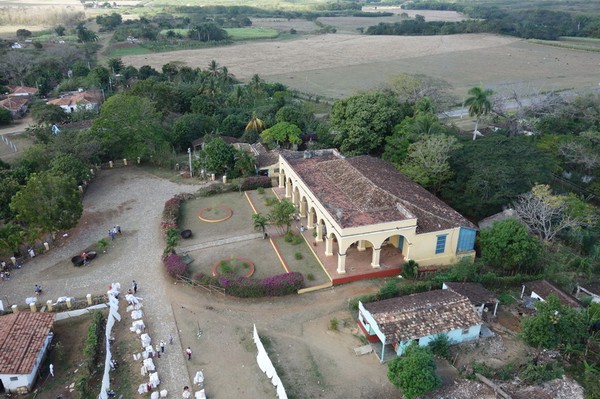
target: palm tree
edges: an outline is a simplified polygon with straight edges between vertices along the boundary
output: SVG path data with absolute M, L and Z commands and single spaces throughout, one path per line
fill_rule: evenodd
M 265 128 L 265 124 L 263 120 L 259 119 L 256 114 L 256 112 L 252 112 L 252 117 L 245 127 L 245 132 L 252 131 L 254 131 L 258 133 L 262 132 Z
M 258 231 L 262 231 L 263 235 L 263 238 L 266 238 L 266 227 L 268 226 L 269 222 L 268 223 L 268 218 L 261 214 L 262 213 L 252 214 L 254 229 Z
M 476 123 L 473 135 L 473 141 L 478 136 L 483 135 L 478 130 L 478 126 L 481 116 L 485 115 L 491 111 L 492 105 L 489 98 L 493 93 L 493 91 L 489 89 L 484 89 L 480 86 L 476 86 L 469 89 L 468 93 L 470 96 L 465 101 L 465 106 L 468 106 L 468 111 L 470 116 L 476 116 Z
M 215 60 L 211 60 L 211 61 L 208 66 L 208 71 L 210 76 L 214 78 L 218 76 L 219 74 L 219 65 Z

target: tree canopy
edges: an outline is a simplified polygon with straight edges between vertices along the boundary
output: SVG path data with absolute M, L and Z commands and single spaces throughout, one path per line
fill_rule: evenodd
M 536 238 L 529 235 L 526 226 L 521 222 L 516 219 L 511 219 L 495 222 L 491 226 L 480 231 L 480 235 L 481 257 L 486 263 L 506 272 L 530 272 L 537 270 L 537 261 L 541 252 L 541 247 L 540 243 Z
M 433 356 L 429 348 L 419 346 L 413 342 L 405 351 L 403 355 L 392 360 L 388 365 L 388 370 L 387 374 L 390 382 L 402 391 L 403 398 L 412 399 L 431 391 L 440 385 L 441 381 L 436 372 L 436 367 Z
M 26 184 L 13 198 L 9 207 L 16 213 L 17 219 L 25 223 L 30 227 L 37 227 L 44 231 L 55 232 L 59 230 L 72 228 L 76 225 L 83 211 L 80 194 L 74 179 L 68 176 L 58 176 L 50 173 L 32 174 Z
M 139 157 L 147 159 L 163 154 L 168 148 L 164 130 L 161 126 L 160 114 L 156 111 L 152 102 L 148 99 L 130 95 L 118 94 L 109 98 L 103 105 L 99 116 L 94 121 L 91 129 L 101 141 L 104 149 L 105 158 L 109 160 L 125 158 L 132 159 Z M 160 162 L 156 158 L 154 162 Z
M 391 134 L 393 126 L 401 119 L 402 115 L 399 105 L 394 96 L 380 92 L 367 92 L 334 102 L 331 114 L 331 128 L 334 132 L 335 136 L 334 140 L 344 154 L 350 156 L 368 154 L 381 150 L 385 137 Z
M 278 122 L 278 123 L 260 133 L 260 137 L 262 141 L 270 145 L 283 145 L 286 147 L 293 145 L 297 145 L 302 143 L 301 133 L 302 133 L 298 126 L 288 122 Z

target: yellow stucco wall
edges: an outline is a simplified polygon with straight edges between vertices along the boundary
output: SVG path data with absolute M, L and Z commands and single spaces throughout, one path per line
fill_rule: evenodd
M 301 204 L 305 201 L 305 214 L 309 215 L 312 211 L 317 216 L 311 222 L 318 224 L 322 223 L 326 229 L 327 237 L 336 237 L 340 253 L 345 253 L 348 247 L 359 240 L 366 240 L 365 247 L 380 248 L 383 242 L 391 237 L 390 244 L 397 246 L 400 234 L 404 237 L 402 252 L 406 260 L 415 260 L 420 266 L 443 265 L 455 264 L 459 259 L 465 256 L 475 257 L 473 251 L 457 256 L 456 252 L 460 228 L 456 228 L 421 234 L 416 234 L 417 219 L 413 218 L 371 225 L 346 228 L 342 228 L 335 219 L 306 186 L 302 180 L 284 158 L 280 156 L 279 168 L 280 174 L 280 186 L 285 185 L 291 186 L 286 191 L 289 195 L 288 199 L 300 208 Z M 438 235 L 447 235 L 444 253 L 435 254 Z M 312 230 L 313 226 L 308 223 L 306 227 Z

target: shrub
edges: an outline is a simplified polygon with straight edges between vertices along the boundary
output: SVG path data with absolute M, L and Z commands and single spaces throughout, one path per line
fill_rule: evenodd
M 337 318 L 333 318 L 332 320 L 331 318 L 329 325 L 329 329 L 334 331 L 338 330 L 339 320 L 338 322 Z
M 170 253 L 164 260 L 164 264 L 166 268 L 168 273 L 173 277 L 174 277 L 186 274 L 188 270 L 188 266 L 183 260 L 180 256 L 174 253 Z
M 438 387 L 441 382 L 439 377 L 436 372 L 436 366 L 432 355 L 428 348 L 413 344 L 406 349 L 405 354 L 392 360 L 388 365 L 388 370 L 387 375 L 391 383 L 401 390 L 404 397 L 408 399 L 412 399 L 422 395 Z
M 511 295 L 507 293 L 500 293 L 502 294 L 498 295 L 498 300 L 503 304 L 512 304 L 516 303 L 516 299 Z
M 295 252 L 294 256 L 296 260 L 300 260 L 303 259 L 303 254 L 300 252 Z
M 217 280 L 220 286 L 224 288 L 226 293 L 233 296 L 242 297 L 281 296 L 295 293 L 304 286 L 304 278 L 301 273 L 293 272 L 273 276 L 262 279 L 258 279 L 229 276 L 220 276 Z
M 302 236 L 298 235 L 294 235 L 293 238 L 292 243 L 293 245 L 297 245 L 303 242 L 303 240 Z
M 288 231 L 284 234 L 284 238 L 285 242 L 290 243 L 293 241 L 294 233 L 290 232 L 292 231 Z
M 193 276 L 193 281 L 203 285 L 218 285 L 218 281 L 217 277 L 216 277 L 202 273 L 197 274 Z
M 307 276 L 306 276 L 309 281 L 313 281 L 315 280 L 315 276 L 311 273 L 308 273 Z
M 378 295 L 378 300 L 380 300 L 392 298 L 397 296 L 399 292 L 396 281 L 392 279 L 388 279 L 385 284 L 379 291 L 377 295 Z
M 402 276 L 408 279 L 416 279 L 418 273 L 419 264 L 413 260 L 409 260 L 403 264 Z
M 535 385 L 555 379 L 560 378 L 564 375 L 564 370 L 557 361 L 553 361 L 546 364 L 541 364 L 537 365 L 531 362 L 528 362 L 523 371 L 518 375 L 526 384 Z
M 271 187 L 272 185 L 270 177 L 266 176 L 252 176 L 244 179 L 241 185 L 241 190 L 244 191 L 257 189 L 262 188 L 264 193 L 264 187 Z
M 443 358 L 450 360 L 451 356 L 450 347 L 451 343 L 448 337 L 445 333 L 440 334 L 436 335 L 434 339 L 430 341 L 428 345 L 434 355 Z
M 257 188 L 257 189 L 258 194 L 262 194 L 261 195 L 265 193 L 265 191 L 264 187 L 261 186 Z
M 181 204 L 181 200 L 179 196 L 175 196 L 165 202 L 165 205 L 163 210 L 161 226 L 161 230 L 166 236 L 169 229 L 178 229 L 178 222 Z
M 264 204 L 267 206 L 272 206 L 279 201 L 274 197 L 266 197 L 264 200 Z

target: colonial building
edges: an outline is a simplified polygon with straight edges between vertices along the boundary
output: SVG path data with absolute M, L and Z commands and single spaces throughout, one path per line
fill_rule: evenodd
M 348 257 L 370 254 L 370 266 L 374 271 L 390 263 L 401 265 L 404 261 L 413 260 L 422 266 L 435 265 L 450 265 L 464 258 L 473 259 L 476 227 L 456 211 L 422 187 L 410 180 L 391 165 L 380 159 L 368 156 L 345 158 L 335 150 L 321 150 L 300 152 L 284 152 L 279 155 L 279 188 L 285 191 L 284 196 L 296 205 L 301 222 L 309 230 L 314 229 L 315 246 L 325 240 L 324 253 L 326 257 L 337 257 L 337 268 L 330 276 L 335 283 L 336 278 L 347 273 L 346 262 Z M 388 275 L 399 274 L 397 269 Z M 321 244 L 317 249 L 323 251 Z
M 98 91 L 79 91 L 77 92 L 71 93 L 64 95 L 60 98 L 49 101 L 46 103 L 60 106 L 66 114 L 79 111 L 93 111 L 98 112 L 102 101 L 102 93 Z

